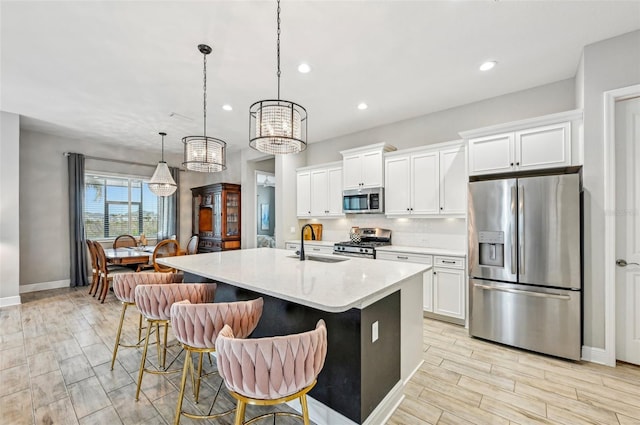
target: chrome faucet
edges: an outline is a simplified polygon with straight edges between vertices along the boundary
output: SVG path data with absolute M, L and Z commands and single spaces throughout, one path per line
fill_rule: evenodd
M 302 226 L 301 231 L 301 240 L 300 249 L 299 254 L 300 252 L 300 261 L 305 261 L 304 244 L 304 228 L 309 227 L 311 231 L 311 234 L 312 240 L 316 240 L 315 234 L 313 228 L 310 224 L 306 224 Z

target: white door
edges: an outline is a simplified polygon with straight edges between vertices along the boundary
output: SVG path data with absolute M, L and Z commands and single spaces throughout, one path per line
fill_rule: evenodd
M 400 214 L 405 215 L 410 213 L 410 180 L 409 176 L 410 172 L 410 167 L 409 156 L 404 156 L 400 157 L 391 157 L 386 159 L 385 164 L 385 178 L 386 182 L 385 186 L 385 213 L 389 215 L 394 214 Z
M 328 212 L 327 205 L 328 207 L 328 176 L 326 168 L 321 170 L 315 170 L 311 172 L 311 216 L 325 216 Z
M 382 151 L 378 151 L 374 152 L 369 152 L 362 155 L 362 179 L 363 187 L 370 188 L 382 187 L 384 185 L 383 172 L 383 166 L 384 168 Z
M 328 176 L 328 207 L 329 215 L 335 216 L 339 216 L 343 215 L 342 206 L 342 194 L 343 190 L 342 175 L 342 168 L 331 168 L 327 170 Z
M 303 217 L 310 216 L 311 212 L 311 187 L 310 172 L 301 172 L 297 174 L 297 196 L 296 200 L 297 210 L 297 217 Z
M 616 121 L 615 135 L 616 147 L 616 258 L 627 262 L 627 266 L 618 266 L 616 274 L 616 359 L 640 365 L 640 266 L 632 263 L 640 263 L 640 166 L 640 98 L 617 102 L 615 111 Z
M 465 214 L 467 206 L 466 198 L 467 190 L 467 175 L 465 165 L 465 153 L 464 148 L 455 148 L 457 149 L 444 150 L 440 152 L 440 174 L 441 178 L 440 191 L 440 214 Z
M 482 137 L 469 140 L 469 174 L 474 175 L 513 171 L 514 167 L 514 133 L 501 134 Z
M 516 132 L 515 139 L 515 147 L 516 169 L 520 171 L 535 169 L 567 166 L 571 166 L 571 123 L 565 122 Z
M 465 319 L 465 283 L 464 270 L 442 268 L 434 267 L 433 278 L 433 312 L 439 314 L 461 319 Z
M 439 152 L 429 152 L 431 153 L 418 154 L 411 156 L 411 166 L 412 170 L 411 177 L 412 199 L 412 214 L 439 214 L 439 189 L 440 185 L 439 174 Z
M 343 184 L 345 190 L 350 189 L 357 189 L 361 188 L 362 178 L 362 155 L 351 155 L 343 157 Z

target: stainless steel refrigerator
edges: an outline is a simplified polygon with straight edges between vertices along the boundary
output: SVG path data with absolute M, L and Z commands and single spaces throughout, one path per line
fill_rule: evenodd
M 469 329 L 471 335 L 505 344 L 569 359 L 580 360 L 582 339 L 581 190 L 580 173 L 575 173 L 469 182 L 468 225 L 469 235 Z

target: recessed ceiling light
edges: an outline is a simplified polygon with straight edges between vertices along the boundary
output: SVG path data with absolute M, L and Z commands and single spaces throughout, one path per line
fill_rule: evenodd
M 309 73 L 311 69 L 309 65 L 305 63 L 301 63 L 298 67 L 298 71 L 301 73 Z
M 479 68 L 480 71 L 486 71 L 490 70 L 496 66 L 497 62 L 495 61 L 486 61 L 488 62 L 484 62 Z
M 357 108 L 360 110 L 364 110 L 368 108 L 368 105 L 366 103 L 362 102 L 363 103 L 358 104 Z
M 222 106 L 222 109 L 226 111 L 232 111 L 232 109 L 233 109 L 231 105 L 227 104 L 226 104 Z

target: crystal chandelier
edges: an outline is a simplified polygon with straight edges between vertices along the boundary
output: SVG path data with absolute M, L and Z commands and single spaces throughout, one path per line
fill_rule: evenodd
M 148 184 L 148 186 L 151 192 L 158 196 L 170 196 L 177 190 L 177 186 L 171 174 L 167 164 L 164 160 L 164 138 L 167 134 L 161 131 L 159 134 L 162 138 L 162 158 Z
M 207 57 L 212 51 L 211 47 L 202 43 L 198 47 L 204 58 L 204 94 L 203 98 L 204 124 L 204 131 L 202 136 L 187 136 L 182 139 L 184 146 L 184 160 L 183 164 L 189 170 L 201 172 L 218 172 L 226 169 L 226 144 L 223 140 L 207 136 L 206 129 L 207 84 L 207 73 L 206 69 Z
M 250 146 L 261 152 L 271 154 L 282 154 L 297 153 L 306 149 L 307 129 L 307 113 L 305 108 L 296 103 L 280 99 L 280 78 L 281 74 L 280 65 L 280 0 L 277 0 L 277 99 L 263 100 L 253 103 L 250 108 Z

